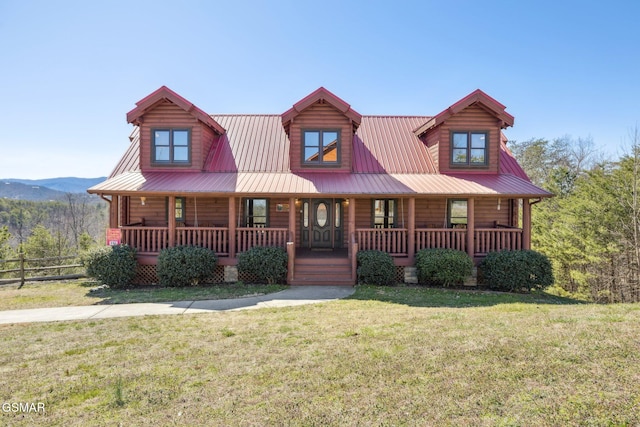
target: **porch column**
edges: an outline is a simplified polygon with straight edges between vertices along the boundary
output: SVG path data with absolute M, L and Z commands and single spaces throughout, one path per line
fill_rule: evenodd
M 176 224 L 175 211 L 176 203 L 176 199 L 174 195 L 169 196 L 168 205 L 168 243 L 169 247 L 174 247 L 175 245 Z
M 352 255 L 352 236 L 356 237 L 355 236 L 355 214 L 356 202 L 355 198 L 352 197 L 348 199 L 347 198 L 349 207 L 348 214 L 348 255 L 351 259 Z
M 529 250 L 531 247 L 531 206 L 528 199 L 523 199 L 523 221 L 522 225 L 523 227 L 523 238 L 522 245 L 523 245 L 522 249 Z
M 295 203 L 296 199 L 292 196 L 289 200 L 289 224 L 288 222 L 289 233 L 288 240 L 295 243 L 296 229 L 296 219 L 297 207 Z
M 467 201 L 467 252 L 469 256 L 473 259 L 475 251 L 474 245 L 475 225 L 475 217 L 474 198 L 469 198 Z
M 120 200 L 120 196 L 115 195 L 111 197 L 111 202 L 109 207 L 110 209 L 110 217 L 109 221 L 110 225 L 110 228 L 118 228 L 122 224 L 120 220 L 120 206 L 119 202 Z
M 415 256 L 415 197 L 409 198 L 408 209 L 408 257 L 410 262 L 412 263 Z
M 236 254 L 236 223 L 235 219 L 236 203 L 236 197 L 229 197 L 228 210 L 228 252 L 230 258 L 235 258 Z

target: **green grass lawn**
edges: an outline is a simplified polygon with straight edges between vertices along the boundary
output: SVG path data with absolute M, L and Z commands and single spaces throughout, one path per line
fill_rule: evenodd
M 189 300 L 221 299 L 263 294 L 276 292 L 287 287 L 280 285 L 246 285 L 242 284 L 214 285 L 206 285 L 181 288 L 169 288 L 157 286 L 141 287 L 129 289 L 112 289 L 99 287 L 98 283 L 85 279 L 54 282 L 29 282 L 19 290 L 17 284 L 0 286 L 0 310 L 6 310 L 103 304 L 112 304 L 146 302 L 159 302 Z
M 0 402 L 44 402 L 46 414 L 0 413 L 0 425 L 126 425 L 147 426 L 170 425 L 305 425 L 462 425 L 541 426 L 590 425 L 639 426 L 640 420 L 640 305 L 605 305 L 585 304 L 544 294 L 522 295 L 429 289 L 362 287 L 349 299 L 317 305 L 180 316 L 162 316 L 0 326 Z

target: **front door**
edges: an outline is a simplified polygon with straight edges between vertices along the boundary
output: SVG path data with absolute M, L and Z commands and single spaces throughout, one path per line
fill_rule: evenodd
M 316 248 L 329 248 L 342 247 L 342 209 L 341 200 L 337 199 L 304 199 L 302 203 L 301 216 L 301 229 L 302 243 L 303 247 Z

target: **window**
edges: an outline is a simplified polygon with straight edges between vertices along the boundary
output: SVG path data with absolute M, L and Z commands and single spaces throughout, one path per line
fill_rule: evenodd
M 488 132 L 452 132 L 452 152 L 451 161 L 452 165 L 483 166 L 487 165 L 487 156 Z
M 245 217 L 245 227 L 258 227 L 263 228 L 268 226 L 268 199 L 245 199 L 244 213 Z
M 190 139 L 191 133 L 189 129 L 157 129 L 152 131 L 152 163 L 157 164 L 190 164 L 191 159 L 190 152 Z
M 455 228 L 466 228 L 467 224 L 467 200 L 449 200 L 448 213 L 448 222 L 450 227 Z
M 340 133 L 338 130 L 305 130 L 303 133 L 303 161 L 305 164 L 328 165 L 337 165 L 340 158 L 339 153 L 340 145 L 339 147 Z
M 395 199 L 375 199 L 373 203 L 373 228 L 394 228 L 396 225 L 395 219 L 396 215 L 396 208 L 397 204 Z
M 174 213 L 176 222 L 179 223 L 184 223 L 186 218 L 186 197 L 175 197 L 175 209 Z M 169 198 L 165 199 L 166 214 L 166 218 L 168 219 L 169 211 Z

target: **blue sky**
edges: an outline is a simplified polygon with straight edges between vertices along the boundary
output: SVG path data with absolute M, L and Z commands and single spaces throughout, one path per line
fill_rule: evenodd
M 164 84 L 209 113 L 282 113 L 301 98 L 322 85 L 339 96 L 361 114 L 435 115 L 478 87 L 501 102 L 516 119 L 514 127 L 505 131 L 509 139 L 521 141 L 532 138 L 591 137 L 598 149 L 616 158 L 629 146 L 629 132 L 640 121 L 640 25 L 640 1 L 413 1 L 204 1 L 54 1 L 0 0 L 0 178 L 96 177 L 108 174 L 126 149 L 131 128 L 124 117 L 136 102 Z

